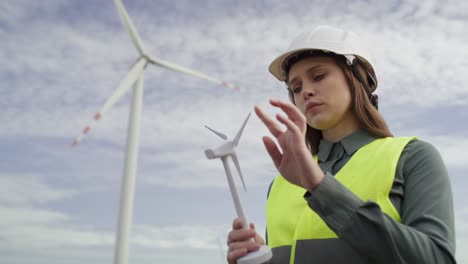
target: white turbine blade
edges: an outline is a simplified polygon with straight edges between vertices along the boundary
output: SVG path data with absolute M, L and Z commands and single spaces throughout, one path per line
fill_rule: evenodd
M 205 127 L 217 135 L 221 138 L 225 140 L 227 139 L 227 136 L 226 135 L 211 128 L 206 125 L 205 126 Z
M 108 98 L 103 106 L 95 115 L 91 123 L 85 127 L 81 134 L 74 140 L 73 145 L 78 144 L 83 138 L 87 134 L 88 134 L 91 129 L 114 104 L 121 98 L 126 91 L 130 89 L 135 82 L 141 75 L 147 63 L 146 59 L 142 57 L 134 64 L 130 70 L 122 80 L 117 88 L 109 98 Z
M 236 147 L 238 143 L 245 127 L 248 120 L 251 114 L 252 113 L 249 113 L 244 122 L 242 126 L 238 132 L 233 142 Z
M 141 39 L 138 34 L 132 21 L 121 0 L 114 0 L 114 2 L 117 8 L 122 21 L 128 32 L 134 44 L 138 50 L 141 55 L 143 55 L 144 54 L 144 50 L 143 45 Z
M 240 166 L 236 153 L 233 153 L 231 156 L 232 159 L 234 163 L 238 173 L 241 179 L 243 185 L 244 191 L 248 192 L 247 191 L 246 186 L 244 181 Z
M 220 79 L 209 76 L 201 72 L 194 70 L 175 64 L 165 61 L 160 59 L 150 58 L 150 62 L 169 69 L 175 71 L 190 75 L 195 77 L 200 78 L 219 85 L 222 85 L 229 88 L 239 91 L 240 89 L 238 86 L 231 84 Z

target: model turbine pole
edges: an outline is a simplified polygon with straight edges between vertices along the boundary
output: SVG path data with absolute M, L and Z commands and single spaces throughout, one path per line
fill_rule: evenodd
M 235 138 L 231 141 L 227 140 L 227 136 L 207 126 L 204 126 L 223 139 L 228 141 L 218 147 L 205 150 L 205 154 L 208 159 L 220 158 L 223 164 L 237 214 L 243 220 L 243 228 L 249 229 L 249 222 L 244 212 L 237 188 L 233 179 L 228 159 L 230 157 L 234 163 L 235 166 L 240 177 L 245 191 L 246 191 L 245 181 L 244 181 L 240 166 L 235 149 L 238 144 L 245 126 L 250 116 L 250 112 L 237 134 Z M 258 264 L 266 262 L 272 257 L 272 253 L 269 247 L 263 244 L 259 249 L 259 250 L 248 253 L 247 255 L 237 260 L 237 264 Z

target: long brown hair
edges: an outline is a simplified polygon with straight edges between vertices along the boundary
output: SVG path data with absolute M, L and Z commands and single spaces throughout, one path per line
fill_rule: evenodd
M 372 104 L 368 96 L 369 92 L 365 89 L 370 85 L 367 78 L 362 78 L 365 83 L 366 81 L 366 87 L 361 83 L 353 73 L 351 69 L 347 64 L 344 56 L 337 55 L 332 53 L 327 53 L 319 51 L 315 51 L 303 57 L 301 56 L 295 58 L 293 62 L 289 61 L 286 70 L 287 76 L 290 68 L 293 64 L 307 57 L 315 56 L 324 56 L 333 58 L 337 64 L 342 69 L 350 89 L 352 101 L 351 104 L 351 111 L 353 111 L 360 124 L 360 127 L 372 135 L 379 138 L 386 137 L 393 137 L 383 117 Z M 319 143 L 322 138 L 322 132 L 307 125 L 306 137 L 305 140 L 313 155 L 317 153 Z M 361 76 L 366 76 L 367 73 L 360 63 L 356 65 Z M 294 104 L 294 98 L 291 90 L 288 89 L 289 97 Z

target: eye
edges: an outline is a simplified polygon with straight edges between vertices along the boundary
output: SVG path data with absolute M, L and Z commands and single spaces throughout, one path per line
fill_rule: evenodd
M 326 75 L 326 74 L 318 74 L 314 76 L 313 79 L 315 81 L 320 81 L 324 79 Z
M 291 93 L 297 94 L 301 92 L 302 90 L 302 86 L 300 85 L 296 85 L 298 86 L 293 86 L 290 90 L 293 92 Z

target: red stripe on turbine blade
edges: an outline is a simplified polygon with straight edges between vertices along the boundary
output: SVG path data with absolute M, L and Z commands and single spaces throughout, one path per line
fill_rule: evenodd
M 240 91 L 240 87 L 239 86 L 235 86 L 235 90 L 238 91 Z
M 74 140 L 72 144 L 72 147 L 78 144 L 78 141 L 76 140 Z
M 228 84 L 224 81 L 223 80 L 221 84 L 224 86 L 228 87 Z
M 88 126 L 84 128 L 83 133 L 86 134 L 90 131 L 90 127 Z
M 95 114 L 94 118 L 97 122 L 98 121 L 102 118 L 101 112 L 100 114 L 99 112 Z

